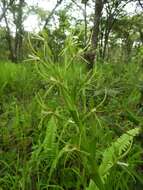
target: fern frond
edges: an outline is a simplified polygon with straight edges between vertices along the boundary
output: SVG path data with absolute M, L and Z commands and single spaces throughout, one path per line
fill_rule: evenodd
M 42 146 L 44 150 L 44 153 L 46 153 L 48 157 L 49 158 L 53 158 L 51 159 L 55 158 L 55 157 L 57 153 L 57 149 L 56 136 L 57 129 L 56 122 L 54 117 L 51 117 L 50 121 L 48 122 L 48 126 L 47 126 L 45 138 L 43 142 Z
M 102 162 L 99 168 L 99 172 L 101 176 L 101 177 L 106 178 L 109 172 L 109 171 L 113 166 L 113 165 L 117 164 L 118 160 L 122 158 L 127 154 L 131 147 L 132 143 L 134 137 L 139 134 L 140 130 L 139 128 L 135 128 L 135 129 L 130 130 L 126 133 L 124 134 L 120 137 L 114 142 L 112 144 L 109 148 L 107 148 L 103 154 L 103 157 Z

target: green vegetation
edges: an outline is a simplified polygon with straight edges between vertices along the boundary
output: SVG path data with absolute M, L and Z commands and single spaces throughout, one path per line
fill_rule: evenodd
M 143 190 L 143 66 L 143 5 L 141 0 L 51 0 L 47 1 L 31 0 L 0 0 L 0 190 Z M 35 30 L 31 30 L 34 24 Z
M 127 65 L 117 64 L 96 64 L 93 70 L 88 72 L 77 51 L 75 52 L 76 47 L 70 38 L 60 57 L 61 62 L 56 63 L 52 63 L 52 57 L 48 57 L 47 62 L 44 57 L 37 57 L 38 54 L 32 57 L 35 63 L 24 63 L 20 65 L 16 65 L 12 63 L 0 63 L 0 70 L 1 74 L 0 79 L 1 84 L 0 95 L 0 118 L 1 150 L 0 157 L 1 171 L 0 186 L 2 190 L 8 189 L 13 190 L 20 189 L 24 190 L 29 189 L 83 189 L 88 190 L 117 189 L 142 189 L 143 185 L 142 160 L 142 117 L 143 113 L 142 100 L 142 79 L 143 77 L 142 66 L 132 63 Z

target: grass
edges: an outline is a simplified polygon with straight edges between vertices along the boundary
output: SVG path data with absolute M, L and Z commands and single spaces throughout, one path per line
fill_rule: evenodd
M 34 65 L 29 63 L 16 65 L 11 63 L 0 63 L 0 70 L 0 110 L 0 141 L 1 145 L 0 154 L 0 188 L 3 190 L 42 190 L 51 189 L 55 190 L 59 189 L 70 190 L 115 190 L 142 189 L 143 185 L 142 158 L 143 153 L 142 148 L 142 117 L 143 113 L 142 100 L 142 84 L 143 74 L 141 66 L 135 64 L 121 65 L 107 64 L 103 65 L 97 64 L 92 71 L 87 71 L 74 48 L 75 44 L 67 43 L 66 47 L 60 56 L 60 63 L 53 63 L 52 59 L 36 54 L 36 60 Z

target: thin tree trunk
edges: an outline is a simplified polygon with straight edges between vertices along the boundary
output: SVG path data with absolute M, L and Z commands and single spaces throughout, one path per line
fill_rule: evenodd
M 6 10 L 5 12 L 6 8 L 6 1 L 1 2 L 3 3 L 3 11 L 4 9 L 3 14 L 4 12 L 3 16 L 5 21 L 7 31 L 6 36 L 6 37 L 8 44 L 10 55 L 9 57 L 12 62 L 16 61 L 15 60 L 15 58 L 14 51 L 12 41 L 12 36 L 11 35 L 9 26 L 6 14 Z
M 84 21 L 85 25 L 84 38 L 84 47 L 86 47 L 87 41 L 87 2 L 85 2 L 84 5 Z
M 12 42 L 12 37 L 10 33 L 10 30 L 8 24 L 7 19 L 4 15 L 5 22 L 6 24 L 7 32 L 6 37 L 8 44 L 10 55 L 9 57 L 12 62 L 15 62 L 15 56 Z
M 106 53 L 108 42 L 110 31 L 107 29 L 105 32 L 104 41 L 103 54 L 102 56 L 103 60 L 105 59 L 106 55 Z
M 17 19 L 16 28 L 15 44 L 15 50 L 16 58 L 16 62 L 20 61 L 22 58 L 22 50 L 23 34 L 23 24 L 22 26 L 23 20 L 23 14 L 24 0 L 19 0 L 19 7 Z
M 141 40 L 143 46 L 143 33 L 141 29 L 139 29 L 140 36 L 140 40 Z

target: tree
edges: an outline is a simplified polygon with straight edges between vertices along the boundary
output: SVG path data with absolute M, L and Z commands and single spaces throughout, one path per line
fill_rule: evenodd
M 6 31 L 7 31 L 5 27 L 1 27 L 0 30 L 0 60 L 7 60 L 8 58 L 9 53 L 8 48 L 8 46 L 6 38 Z
M 97 55 L 97 50 L 99 38 L 100 27 L 100 23 L 101 21 L 103 8 L 104 4 L 104 0 L 95 0 L 94 11 L 93 28 L 91 34 L 92 32 L 91 36 L 92 36 L 91 42 L 91 46 L 89 50 L 86 50 L 85 54 L 84 52 L 84 57 L 85 59 L 88 63 L 88 68 L 91 69 L 93 68 Z
M 45 18 L 45 23 L 43 28 L 45 29 L 47 26 L 51 18 L 55 12 L 56 10 L 63 1 L 64 0 L 57 0 L 57 2 L 55 6 L 50 13 L 46 19 Z
M 23 22 L 23 9 L 25 5 L 25 0 L 19 0 L 19 2 L 17 6 L 17 16 L 15 18 L 15 22 L 14 20 L 16 27 L 15 43 L 15 60 L 16 62 L 22 60 L 23 55 L 22 54 L 22 49 L 23 37 L 24 33 Z
M 22 45 L 24 32 L 23 21 L 24 21 L 23 17 L 23 11 L 25 4 L 25 0 L 13 1 L 12 2 L 14 3 L 11 3 L 5 0 L 2 0 L 2 6 L 3 10 L 6 10 L 7 8 L 7 11 L 3 11 L 3 16 L 5 23 L 7 31 L 6 39 L 7 39 L 9 46 L 10 55 L 10 59 L 14 62 L 18 62 L 18 61 L 22 60 L 23 55 L 22 54 Z M 11 33 L 10 21 L 13 20 L 13 24 L 15 25 L 15 33 L 13 37 Z
M 84 12 L 83 10 L 84 14 L 84 24 L 85 28 L 84 35 L 84 45 L 86 48 L 87 40 L 87 4 L 89 0 L 82 0 L 82 2 L 84 5 Z
M 94 20 L 93 30 L 92 39 L 92 47 L 94 50 L 96 55 L 96 52 L 98 44 L 98 40 L 100 28 L 100 23 L 102 15 L 102 13 L 104 2 L 103 0 L 96 0 L 95 3 Z
M 8 44 L 10 54 L 9 57 L 12 61 L 15 61 L 14 50 L 13 48 L 12 37 L 8 21 L 6 11 L 3 11 L 3 17 L 5 21 L 7 31 L 6 32 L 6 37 Z M 2 0 L 2 9 L 5 10 L 6 10 L 6 9 L 8 6 L 6 0 Z
M 12 6 L 12 4 L 13 4 L 15 0 L 10 0 L 7 5 L 8 6 L 4 7 L 2 13 L 0 17 L 0 23 L 6 13 L 10 6 Z
M 120 53 L 121 54 L 122 60 L 126 62 L 129 62 L 131 59 L 133 55 L 135 55 L 138 50 L 139 46 L 140 48 L 142 44 L 142 24 L 141 19 L 142 21 L 142 15 L 138 14 L 140 15 L 129 16 L 125 16 L 117 20 L 112 29 L 112 33 L 111 34 L 116 42 L 117 43 L 118 41 L 118 47 L 115 49 L 118 49 L 118 57 Z M 141 35 L 140 33 L 141 31 Z M 111 51 L 111 48 L 110 49 Z
M 105 3 L 104 9 L 105 11 L 105 16 L 106 17 L 102 18 L 101 29 L 101 41 L 105 43 L 101 43 L 101 47 L 100 47 L 101 52 L 101 56 L 103 60 L 106 58 L 106 52 L 108 44 L 110 34 L 114 25 L 118 18 L 123 16 L 124 15 L 123 12 L 124 7 L 131 1 L 129 0 L 107 0 Z

